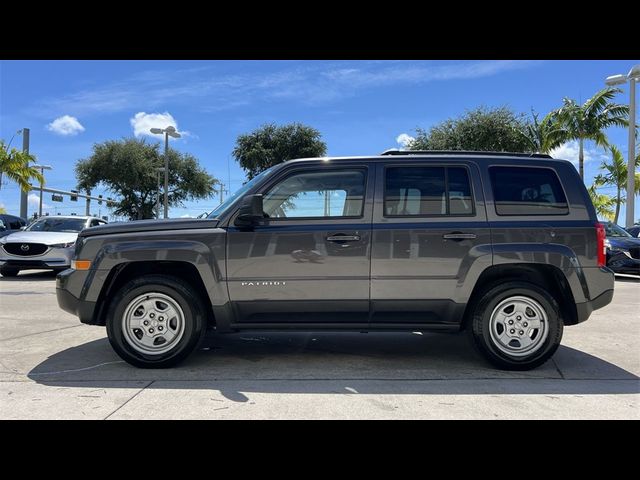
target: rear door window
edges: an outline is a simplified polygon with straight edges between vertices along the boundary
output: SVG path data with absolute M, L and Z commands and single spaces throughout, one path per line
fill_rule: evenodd
M 473 215 L 474 211 L 470 184 L 467 169 L 463 167 L 436 167 L 408 166 L 406 167 L 390 167 L 386 168 L 384 207 L 385 216 L 389 217 L 420 216 Z
M 569 213 L 568 203 L 558 177 L 554 170 L 548 168 L 510 167 L 490 167 L 489 170 L 494 198 L 496 214 L 506 216 L 529 215 L 565 215 Z

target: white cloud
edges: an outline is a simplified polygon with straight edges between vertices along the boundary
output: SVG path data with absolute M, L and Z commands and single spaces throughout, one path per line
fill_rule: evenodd
M 164 134 L 152 134 L 150 131 L 151 128 L 159 128 L 163 129 L 169 126 L 173 126 L 183 136 L 194 136 L 187 132 L 180 132 L 176 121 L 172 115 L 168 112 L 160 113 L 154 113 L 138 112 L 129 120 L 136 137 L 145 136 L 160 138 L 164 138 Z
M 52 122 L 47 125 L 47 130 L 51 131 L 57 134 L 65 136 L 71 136 L 76 135 L 81 132 L 85 131 L 85 129 L 80 123 L 76 117 L 71 116 L 67 115 L 62 116 L 57 118 Z
M 415 138 L 405 133 L 402 133 L 396 137 L 396 141 L 403 149 L 408 147 L 409 144 L 415 140 Z
M 193 218 L 190 214 L 186 213 L 188 214 L 184 214 L 179 217 L 180 218 Z
M 577 167 L 579 163 L 579 144 L 577 140 L 570 141 L 554 149 L 549 154 L 554 158 L 567 160 L 571 162 Z M 596 160 L 601 160 L 607 156 L 599 152 L 596 149 L 584 148 L 584 160 L 585 164 Z
M 31 193 L 28 196 L 28 206 L 33 209 L 39 209 L 39 206 L 40 198 L 39 194 Z M 43 209 L 47 209 L 51 208 L 51 206 L 45 203 L 44 200 L 44 196 L 43 198 Z

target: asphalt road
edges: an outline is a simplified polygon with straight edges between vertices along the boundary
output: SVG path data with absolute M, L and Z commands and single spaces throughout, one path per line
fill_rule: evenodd
M 25 272 L 13 279 L 0 277 L 0 419 L 281 419 L 285 418 L 350 419 L 430 419 L 640 419 L 640 278 L 618 277 L 613 303 L 594 313 L 587 323 L 565 329 L 563 344 L 552 360 L 530 372 L 506 372 L 493 369 L 471 348 L 465 336 L 444 334 L 380 333 L 247 333 L 209 337 L 203 348 L 178 368 L 157 371 L 136 369 L 120 360 L 109 345 L 104 328 L 81 325 L 76 318 L 57 308 L 54 275 L 41 272 Z

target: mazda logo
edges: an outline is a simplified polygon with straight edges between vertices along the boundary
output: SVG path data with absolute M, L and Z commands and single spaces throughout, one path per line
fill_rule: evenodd
M 28 244 L 22 244 L 20 248 L 21 248 L 21 250 L 25 252 L 29 251 L 30 247 Z

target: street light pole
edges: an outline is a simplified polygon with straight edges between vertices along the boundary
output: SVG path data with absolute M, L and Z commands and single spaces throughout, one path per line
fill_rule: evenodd
M 168 217 L 168 172 L 169 168 L 168 161 L 168 137 L 170 136 L 174 138 L 180 138 L 181 136 L 176 130 L 176 128 L 172 126 L 169 126 L 164 129 L 155 128 L 151 128 L 150 132 L 154 134 L 165 134 L 165 149 L 164 153 L 165 161 L 164 171 L 165 175 L 164 180 L 164 218 L 167 219 Z
M 38 217 L 42 217 L 43 199 L 43 183 L 41 180 L 40 185 L 39 210 Z M 52 168 L 51 166 L 47 165 L 33 165 L 33 167 L 39 168 L 44 178 L 44 170 L 51 170 Z
M 631 228 L 634 224 L 635 194 L 635 132 L 636 120 L 635 116 L 636 106 L 636 79 L 632 77 L 630 80 L 630 103 L 629 118 L 628 161 L 627 197 L 626 216 L 626 228 Z
M 21 190 L 20 201 L 20 217 L 27 219 L 28 209 L 28 192 L 24 190 Z M 27 154 L 29 153 L 29 146 L 30 128 L 22 128 L 23 144 L 23 152 Z
M 640 80 L 640 65 L 634 65 L 627 75 L 620 74 L 607 77 L 605 83 L 610 86 L 614 86 L 621 85 L 629 81 L 630 91 L 629 114 L 628 162 L 627 169 L 627 186 L 626 190 L 627 194 L 626 211 L 626 228 L 630 228 L 634 223 L 635 197 L 635 144 L 636 114 L 636 82 Z
M 168 148 L 169 140 L 168 142 L 169 134 L 168 129 L 165 129 L 165 150 L 164 154 L 165 158 L 164 175 L 164 218 L 167 219 L 168 217 Z
M 164 167 L 158 167 L 157 169 L 156 167 L 157 177 L 157 185 L 156 206 L 156 219 L 159 219 L 160 215 L 160 173 L 161 173 L 166 170 L 165 169 Z

